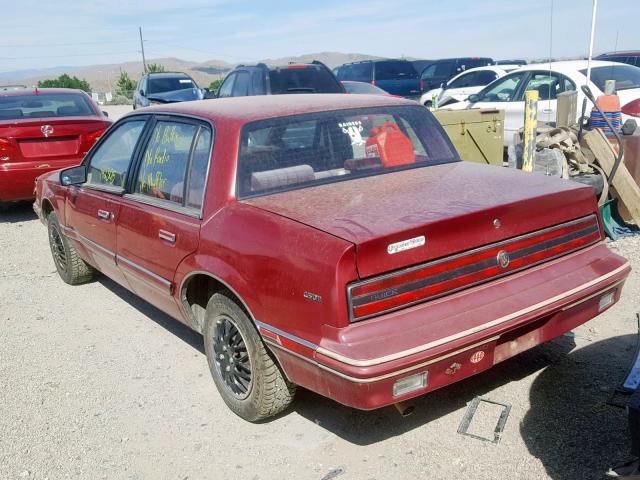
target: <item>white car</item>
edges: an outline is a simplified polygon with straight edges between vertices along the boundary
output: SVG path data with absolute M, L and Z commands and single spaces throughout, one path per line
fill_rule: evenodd
M 518 132 L 524 125 L 524 91 L 534 89 L 539 91 L 538 114 L 538 122 L 556 122 L 557 95 L 563 91 L 578 90 L 577 121 L 581 113 L 584 95 L 580 87 L 586 84 L 587 60 L 575 60 L 523 66 L 488 85 L 478 93 L 472 95 L 464 101 L 447 105 L 443 109 L 458 110 L 470 108 L 505 110 L 504 131 L 504 141 L 506 146 L 515 145 Z M 589 86 L 595 98 L 603 94 L 605 80 L 616 80 L 616 87 L 622 109 L 622 120 L 640 117 L 640 68 L 624 64 L 604 61 L 591 61 L 591 79 Z M 586 114 L 588 115 L 592 107 L 589 102 Z
M 434 96 L 437 99 L 436 104 L 441 105 L 465 100 L 471 94 L 477 93 L 490 83 L 512 71 L 520 67 L 519 65 L 501 65 L 499 66 L 487 66 L 472 68 L 462 72 L 452 78 L 442 87 L 432 89 L 424 93 L 419 100 L 421 104 L 428 107 L 432 107 Z

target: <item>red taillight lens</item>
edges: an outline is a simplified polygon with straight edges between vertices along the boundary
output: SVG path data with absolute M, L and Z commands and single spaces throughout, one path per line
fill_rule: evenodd
M 487 246 L 454 256 L 369 280 L 356 283 L 347 287 L 351 321 L 356 321 L 434 298 L 521 270 L 592 244 L 601 239 L 600 229 L 595 214 L 584 218 Z
M 90 147 L 104 134 L 105 130 L 104 129 L 93 132 L 84 135 L 84 140 L 87 144 L 89 148 Z
M 636 117 L 640 117 L 640 99 L 636 99 L 628 103 L 621 108 L 621 112 L 627 115 Z
M 307 68 L 307 65 L 300 65 L 292 64 L 287 66 L 288 69 L 302 69 Z
M 424 80 L 420 79 L 420 90 L 423 91 L 424 89 Z
M 376 82 L 377 81 L 373 80 L 371 81 L 371 85 L 376 86 Z

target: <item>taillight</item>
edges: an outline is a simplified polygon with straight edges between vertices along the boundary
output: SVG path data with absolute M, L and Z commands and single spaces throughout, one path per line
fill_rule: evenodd
M 376 86 L 376 82 L 377 81 L 373 80 L 371 81 L 371 85 Z
M 584 218 L 483 247 L 453 256 L 350 285 L 347 293 L 350 311 L 350 321 L 356 321 L 429 300 L 518 271 L 587 246 L 601 239 L 600 229 L 595 214 Z
M 420 79 L 420 90 L 423 91 L 424 89 L 424 80 L 422 79 Z
M 291 64 L 286 66 L 288 67 L 286 68 L 291 69 L 302 69 L 307 68 L 307 65 L 301 65 Z
M 640 117 L 640 99 L 636 99 L 628 103 L 621 108 L 621 112 L 627 115 L 636 117 Z
M 89 133 L 84 135 L 84 141 L 90 146 L 91 146 L 104 134 L 105 130 L 106 129 L 102 129 L 97 131 Z

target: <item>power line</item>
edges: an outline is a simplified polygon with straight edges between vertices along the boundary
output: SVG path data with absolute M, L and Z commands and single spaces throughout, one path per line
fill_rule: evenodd
M 244 57 L 232 55 L 224 54 L 213 52 L 208 51 L 196 48 L 173 44 L 155 40 L 145 40 L 148 44 L 149 42 L 174 48 L 176 48 L 185 50 L 189 50 L 214 56 L 215 57 L 224 57 L 233 59 L 248 60 L 252 60 L 252 59 Z
M 35 59 L 62 58 L 77 57 L 95 57 L 109 55 L 139 54 L 139 51 L 128 51 L 126 52 L 103 52 L 83 54 L 54 55 L 39 56 L 35 56 L 5 57 L 0 57 L 0 60 L 12 60 Z
M 132 43 L 132 41 L 95 41 L 93 42 L 84 42 L 62 43 L 55 44 L 49 43 L 25 44 L 4 44 L 0 45 L 0 48 L 42 48 L 53 47 L 66 46 L 89 45 L 97 45 L 106 44 L 104 45 L 119 44 Z

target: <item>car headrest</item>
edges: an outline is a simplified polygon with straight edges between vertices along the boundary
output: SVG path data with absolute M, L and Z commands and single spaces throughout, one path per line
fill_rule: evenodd
M 252 191 L 257 192 L 309 181 L 315 180 L 314 169 L 309 165 L 305 164 L 296 166 L 251 173 L 251 187 Z

